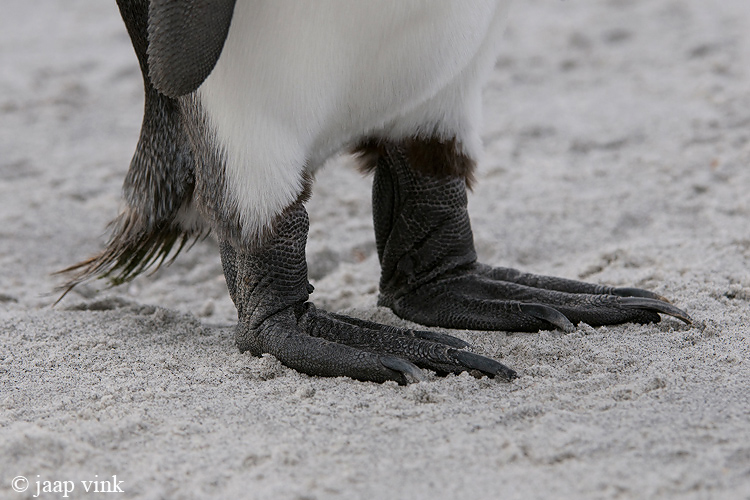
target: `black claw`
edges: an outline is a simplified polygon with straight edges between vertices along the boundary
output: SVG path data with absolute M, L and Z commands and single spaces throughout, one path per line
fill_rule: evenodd
M 393 370 L 402 374 L 406 384 L 415 383 L 426 380 L 426 377 L 422 371 L 422 370 L 412 363 L 403 359 L 391 356 L 382 356 L 378 359 L 382 365 L 388 369 Z
M 668 303 L 671 303 L 668 299 L 655 293 L 645 290 L 637 288 L 629 287 L 613 288 L 610 293 L 617 296 L 622 297 L 634 297 L 647 298 L 657 300 Z
M 632 297 L 624 297 L 620 299 L 620 304 L 625 308 L 633 308 L 651 310 L 672 316 L 680 320 L 689 325 L 692 324 L 692 320 L 687 313 L 667 302 L 650 298 Z
M 517 373 L 510 368 L 492 359 L 469 352 L 465 351 L 454 351 L 452 353 L 462 366 L 470 370 L 478 370 L 485 374 L 492 376 L 499 376 L 507 381 L 511 381 L 518 377 Z
M 423 330 L 403 330 L 418 339 L 426 340 L 447 345 L 447 346 L 459 349 L 464 349 L 472 346 L 469 343 L 451 335 L 439 332 L 435 332 Z M 357 327 L 378 330 L 384 329 L 389 331 L 396 332 L 400 330 L 395 327 L 387 327 L 384 325 L 338 314 L 328 313 L 334 319 Z
M 414 336 L 423 340 L 426 340 L 442 344 L 458 349 L 464 349 L 472 346 L 469 343 L 451 335 L 437 332 L 415 330 L 413 332 Z
M 574 331 L 575 327 L 565 315 L 551 307 L 538 304 L 521 304 L 521 310 L 525 313 L 533 317 L 550 323 L 565 332 L 570 333 Z

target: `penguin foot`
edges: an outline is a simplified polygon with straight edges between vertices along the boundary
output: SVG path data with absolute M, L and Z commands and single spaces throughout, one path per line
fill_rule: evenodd
M 513 269 L 490 267 L 477 262 L 467 207 L 466 183 L 470 176 L 470 168 L 456 174 L 457 169 L 441 168 L 439 162 L 450 164 L 460 163 L 451 147 L 444 145 L 444 154 L 428 156 L 413 150 L 435 145 L 414 143 L 396 144 L 380 142 L 370 153 L 368 170 L 374 171 L 373 194 L 373 213 L 381 273 L 379 305 L 390 307 L 400 317 L 428 326 L 481 330 L 534 331 L 555 328 L 570 332 L 579 321 L 595 326 L 630 322 L 643 323 L 660 321 L 660 314 L 670 315 L 688 323 L 692 322 L 689 315 L 654 293 L 634 288 L 616 288 L 557 278 L 522 273 Z M 426 163 L 425 158 L 438 164 Z
M 380 382 L 392 380 L 402 384 L 425 379 L 420 367 L 440 373 L 459 373 L 465 371 L 510 380 L 516 376 L 514 371 L 496 361 L 464 350 L 468 345 L 459 339 L 445 334 L 401 329 L 317 310 L 308 300 L 312 287 L 307 281 L 305 248 L 309 221 L 301 200 L 287 209 L 275 232 L 262 249 L 252 250 L 225 239 L 220 244 L 223 269 L 230 294 L 238 310 L 236 342 L 242 352 L 248 351 L 255 355 L 272 354 L 287 366 L 309 375 L 330 376 L 346 376 L 360 380 Z
M 398 316 L 428 326 L 482 330 L 524 331 L 530 332 L 558 328 L 567 332 L 572 331 L 575 324 L 583 322 L 593 326 L 610 325 L 628 322 L 645 323 L 660 321 L 660 313 L 674 317 L 688 324 L 692 321 L 688 314 L 652 292 L 635 288 L 615 288 L 558 278 L 522 273 L 514 269 L 489 267 L 478 263 L 464 268 L 456 269 L 403 294 L 381 294 L 380 305 L 391 307 Z
M 269 317 L 251 331 L 243 321 L 238 325 L 237 338 L 241 350 L 246 349 L 257 355 L 264 353 L 273 354 L 285 365 L 307 374 L 321 376 L 347 376 L 359 380 L 381 382 L 392 380 L 402 385 L 426 380 L 422 368 L 442 374 L 468 372 L 509 381 L 517 377 L 515 371 L 494 360 L 463 350 L 468 344 L 457 338 L 443 334 L 397 328 L 326 312 L 308 302 L 293 306 Z

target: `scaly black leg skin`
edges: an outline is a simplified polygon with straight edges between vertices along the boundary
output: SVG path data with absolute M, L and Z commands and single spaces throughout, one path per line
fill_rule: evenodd
M 288 208 L 277 224 L 275 234 L 261 249 L 252 251 L 239 249 L 228 239 L 221 241 L 221 254 L 224 271 L 230 294 L 238 310 L 239 321 L 236 332 L 236 342 L 241 351 L 250 351 L 253 355 L 273 354 L 285 365 L 310 375 L 331 376 L 347 376 L 361 380 L 381 382 L 391 380 L 401 383 L 422 379 L 423 375 L 417 365 L 440 373 L 474 371 L 511 380 L 516 373 L 496 361 L 459 349 L 467 346 L 464 342 L 448 335 L 400 329 L 317 310 L 307 299 L 312 289 L 307 280 L 305 246 L 309 223 L 301 200 Z
M 570 332 L 578 322 L 584 322 L 594 326 L 630 322 L 643 323 L 660 321 L 659 313 L 670 315 L 689 323 L 689 316 L 656 294 L 635 288 L 615 288 L 557 278 L 527 274 L 512 269 L 494 268 L 477 263 L 467 208 L 466 185 L 471 173 L 470 168 L 460 172 L 449 166 L 419 164 L 430 161 L 461 163 L 450 156 L 459 156 L 453 143 L 406 141 L 400 144 L 380 143 L 365 144 L 360 150 L 375 173 L 373 188 L 373 208 L 377 247 L 382 268 L 379 305 L 390 307 L 398 316 L 424 325 L 477 330 L 536 331 L 557 327 Z M 443 154 L 434 154 L 435 148 L 443 148 Z M 426 156 L 419 151 L 433 151 Z

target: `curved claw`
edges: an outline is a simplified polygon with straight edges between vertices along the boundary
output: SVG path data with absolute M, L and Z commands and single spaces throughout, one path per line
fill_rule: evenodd
M 573 332 L 576 328 L 571 321 L 564 315 L 562 313 L 551 307 L 538 304 L 521 304 L 521 311 L 535 318 L 548 322 L 567 333 Z
M 444 344 L 459 349 L 464 349 L 472 346 L 469 343 L 451 335 L 440 332 L 436 332 L 423 330 L 410 330 L 402 330 L 416 338 Z M 397 328 L 387 326 L 369 321 L 333 313 L 325 313 L 329 316 L 341 322 L 360 327 L 375 330 L 380 330 L 384 329 L 390 331 L 396 332 L 401 331 Z
M 416 330 L 412 330 L 415 337 L 421 339 L 443 344 L 456 349 L 464 349 L 472 346 L 469 343 L 451 335 L 445 334 L 440 332 L 436 332 Z
M 401 373 L 403 376 L 406 384 L 421 382 L 427 379 L 422 370 L 412 363 L 406 360 L 392 356 L 381 356 L 379 359 L 380 363 L 385 367 L 391 370 Z
M 510 368 L 492 359 L 466 351 L 456 351 L 451 353 L 464 367 L 470 370 L 477 370 L 485 374 L 492 376 L 499 376 L 509 382 L 518 377 L 517 373 Z
M 610 293 L 617 296 L 622 297 L 634 297 L 647 298 L 657 300 L 668 303 L 671 303 L 668 299 L 662 296 L 644 289 L 637 288 L 631 287 L 620 287 L 618 288 L 613 288 Z
M 686 312 L 674 306 L 667 302 L 650 298 L 632 297 L 624 297 L 620 299 L 620 304 L 625 308 L 632 308 L 652 310 L 661 313 L 669 315 L 681 320 L 688 325 L 692 324 L 692 320 Z

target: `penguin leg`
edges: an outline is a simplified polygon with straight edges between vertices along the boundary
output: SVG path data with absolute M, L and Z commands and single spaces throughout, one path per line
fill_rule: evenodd
M 459 339 L 442 334 L 401 329 L 329 313 L 317 309 L 307 301 L 312 288 L 307 279 L 305 248 L 309 223 L 301 198 L 289 207 L 277 220 L 275 230 L 263 245 L 251 248 L 233 242 L 232 238 L 223 238 L 220 243 L 222 263 L 229 291 L 238 311 L 239 320 L 236 331 L 236 341 L 241 352 L 249 351 L 255 355 L 270 353 L 287 366 L 311 375 L 328 376 L 348 376 L 360 380 L 381 382 L 389 380 L 405 383 L 422 379 L 423 375 L 417 366 L 433 370 L 439 373 L 473 371 L 510 380 L 515 377 L 515 372 L 496 361 L 462 350 L 467 344 Z
M 491 267 L 477 262 L 467 208 L 466 186 L 471 179 L 472 162 L 460 155 L 454 142 L 409 140 L 393 143 L 372 141 L 357 148 L 365 161 L 365 168 L 374 170 L 373 207 L 377 247 L 382 268 L 379 305 L 390 307 L 398 316 L 423 325 L 462 329 L 516 331 L 536 331 L 555 328 L 570 332 L 578 322 L 584 322 L 594 326 L 630 322 L 643 323 L 660 321 L 659 313 L 673 316 L 687 323 L 691 321 L 687 314 L 653 292 L 632 288 L 616 288 L 558 278 L 528 274 L 512 269 Z

